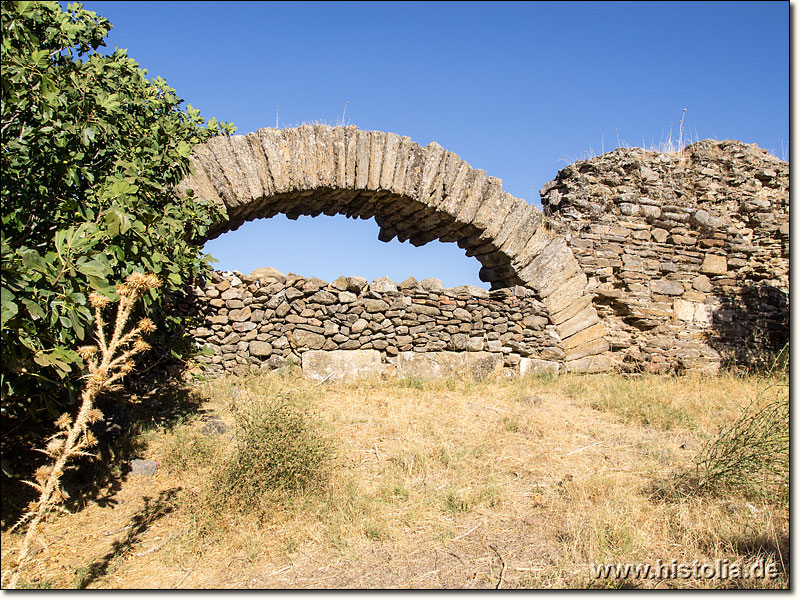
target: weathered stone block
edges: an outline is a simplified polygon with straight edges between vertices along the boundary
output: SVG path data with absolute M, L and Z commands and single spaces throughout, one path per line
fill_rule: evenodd
M 610 345 L 605 339 L 599 338 L 568 350 L 565 357 L 566 361 L 571 361 L 588 356 L 590 356 L 604 353 L 609 349 Z
M 601 322 L 587 328 L 562 341 L 563 346 L 565 350 L 579 346 L 585 343 L 604 336 L 606 332 L 606 330 L 602 322 Z
M 411 276 L 404 280 L 399 284 L 398 288 L 403 291 L 412 290 L 418 287 L 419 283 L 415 277 Z
M 368 298 L 364 300 L 364 306 L 366 311 L 372 313 L 376 313 L 385 311 L 389 308 L 389 304 L 382 300 Z
M 415 303 L 410 305 L 407 310 L 410 312 L 430 316 L 436 316 L 440 315 L 440 310 L 436 306 L 424 305 Z
M 677 318 L 683 321 L 691 321 L 694 319 L 695 309 L 695 303 L 680 299 L 676 299 L 674 302 L 674 311 Z
M 376 293 L 381 294 L 388 292 L 398 292 L 397 284 L 388 277 L 380 277 L 375 279 L 371 282 L 369 286 L 369 290 Z
M 491 340 L 487 341 L 486 345 L 488 352 L 501 352 L 502 348 L 502 342 L 496 338 L 495 340 Z
M 725 256 L 714 254 L 706 254 L 700 269 L 700 272 L 715 275 L 723 275 L 727 273 L 727 260 Z
M 241 300 L 244 295 L 244 291 L 237 287 L 238 288 L 231 288 L 227 290 L 221 294 L 221 299 L 226 301 L 234 299 L 238 299 Z
M 568 307 L 555 314 L 551 314 L 551 319 L 553 323 L 557 325 L 563 323 L 578 314 L 591 304 L 592 300 L 591 295 L 585 295 L 580 297 Z
M 325 339 L 324 335 L 302 329 L 295 329 L 294 333 L 293 333 L 295 341 L 300 349 L 309 349 L 314 350 L 321 349 L 325 343 Z
M 519 376 L 534 375 L 558 375 L 560 367 L 558 362 L 552 361 L 521 357 L 519 364 Z
M 684 293 L 684 284 L 678 281 L 663 279 L 657 280 L 650 280 L 650 289 L 655 293 L 674 296 L 680 295 Z
M 706 295 L 702 293 L 693 290 L 689 290 L 684 293 L 682 297 L 685 300 L 693 302 L 700 302 L 702 303 L 706 301 Z
M 250 318 L 251 314 L 251 309 L 248 307 L 243 307 L 245 308 L 235 310 L 231 310 L 228 314 L 228 320 L 235 322 L 242 321 L 246 321 Z
M 465 376 L 474 379 L 483 379 L 500 370 L 504 362 L 502 354 L 486 352 L 455 352 L 442 351 L 438 352 L 402 352 L 392 359 L 395 365 L 397 375 L 401 377 L 416 377 L 426 379 L 440 378 L 452 376 Z
M 710 293 L 713 289 L 711 283 L 709 279 L 706 275 L 697 275 L 692 281 L 692 285 L 694 289 L 700 292 L 706 293 Z
M 360 318 L 352 324 L 350 328 L 353 333 L 358 334 L 362 332 L 369 325 L 368 321 L 362 318 Z
M 331 293 L 325 290 L 320 290 L 310 296 L 308 301 L 324 305 L 330 305 L 336 303 L 338 299 L 338 297 Z
M 713 309 L 710 305 L 701 303 L 697 303 L 695 306 L 694 320 L 699 323 L 704 324 L 708 324 L 712 322 L 712 315 Z
M 483 350 L 485 345 L 484 339 L 481 337 L 470 337 L 467 343 L 466 351 L 474 352 L 478 352 Z
M 452 349 L 456 351 L 465 351 L 467 348 L 467 344 L 469 339 L 468 336 L 462 333 L 457 333 L 451 336 L 450 341 Z
M 444 290 L 443 284 L 441 280 L 434 278 L 425 278 L 420 282 L 420 286 L 425 290 L 429 292 L 440 292 Z
M 652 237 L 655 241 L 659 243 L 664 243 L 667 239 L 670 233 L 666 230 L 661 228 L 653 228 L 650 233 Z
M 302 353 L 302 369 L 305 376 L 317 381 L 328 380 L 350 380 L 365 376 L 379 376 L 385 372 L 385 366 L 381 360 L 381 353 L 377 350 L 335 350 L 329 351 L 311 350 Z
M 557 325 L 556 330 L 561 338 L 564 339 L 577 333 L 585 329 L 598 322 L 599 318 L 596 311 L 592 305 L 588 305 L 577 314 L 561 324 Z
M 289 287 L 285 289 L 284 295 L 287 301 L 291 303 L 295 300 L 303 297 L 304 293 L 298 289 L 294 287 Z
M 570 372 L 583 373 L 591 373 L 607 371 L 613 369 L 613 360 L 607 355 L 593 355 L 571 361 L 566 361 L 565 366 L 566 370 Z
M 485 299 L 489 298 L 489 293 L 486 289 L 471 285 L 456 286 L 458 287 L 446 288 L 444 291 L 445 294 L 455 297 L 468 297 L 481 298 Z
M 259 357 L 266 357 L 271 355 L 273 351 L 272 347 L 269 343 L 261 341 L 251 341 L 249 344 L 249 353 L 254 356 Z
M 282 283 L 286 281 L 286 275 L 276 269 L 269 267 L 260 267 L 252 271 L 250 275 L 255 278 L 268 283 L 269 282 L 276 281 Z

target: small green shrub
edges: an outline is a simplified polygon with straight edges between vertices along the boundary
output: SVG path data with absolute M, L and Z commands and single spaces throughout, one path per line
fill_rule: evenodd
M 59 586 L 49 579 L 36 579 L 29 582 L 27 581 L 18 583 L 17 589 L 58 589 Z
M 465 498 L 456 490 L 450 490 L 445 498 L 445 507 L 447 511 L 453 514 L 464 512 L 469 512 L 471 508 L 469 501 Z
M 502 422 L 503 426 L 505 430 L 513 433 L 519 431 L 520 427 L 520 419 L 516 415 L 512 415 L 503 417 Z
M 768 385 L 732 425 L 722 430 L 719 435 L 708 442 L 699 455 L 696 465 L 696 485 L 699 490 L 714 493 L 725 491 L 737 491 L 749 496 L 759 496 L 788 502 L 789 476 L 789 393 L 788 378 L 783 377 Z
M 235 407 L 236 431 L 236 448 L 222 463 L 212 478 L 211 492 L 217 503 L 232 504 L 243 510 L 258 510 L 270 499 L 277 499 L 288 493 L 309 491 L 320 486 L 327 478 L 333 455 L 333 444 L 322 432 L 321 424 L 316 421 L 297 403 L 288 398 L 275 397 L 268 399 L 257 399 Z
M 382 523 L 370 519 L 366 519 L 363 524 L 363 530 L 366 538 L 373 541 L 379 541 L 389 538 L 388 533 Z

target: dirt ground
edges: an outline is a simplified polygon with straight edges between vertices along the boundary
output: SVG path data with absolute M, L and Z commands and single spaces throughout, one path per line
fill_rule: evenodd
M 583 378 L 471 384 L 467 382 L 374 381 L 316 386 L 297 378 L 231 378 L 201 385 L 202 407 L 177 423 L 157 425 L 138 433 L 138 456 L 160 463 L 156 476 L 135 476 L 121 469 L 71 514 L 56 517 L 42 527 L 45 544 L 23 582 L 26 587 L 203 589 L 210 588 L 419 588 L 788 587 L 788 506 L 749 502 L 739 496 L 662 498 L 658 492 L 677 472 L 689 467 L 707 438 L 739 411 L 759 382 L 726 380 L 680 381 L 649 392 L 663 395 L 668 408 L 658 417 L 637 416 L 634 398 L 650 386 Z M 222 511 L 210 527 L 203 498 L 216 458 L 234 441 L 236 426 L 230 403 L 245 397 L 253 401 L 276 394 L 305 394 L 337 450 L 333 474 L 322 492 L 276 504 L 265 515 Z M 592 563 L 654 563 L 674 560 L 687 563 L 726 560 L 747 565 L 765 558 L 781 565 L 776 580 L 595 578 Z M 225 423 L 223 435 L 208 435 L 203 428 L 211 418 Z M 4 553 L 20 540 L 6 528 L 2 535 Z M 603 397 L 630 396 L 629 404 L 609 405 Z M 209 442 L 216 454 L 191 450 Z

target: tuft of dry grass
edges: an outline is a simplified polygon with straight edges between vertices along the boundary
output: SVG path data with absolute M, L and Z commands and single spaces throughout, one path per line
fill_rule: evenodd
M 659 139 L 656 143 L 654 136 L 648 144 L 643 133 L 640 148 L 646 151 L 661 154 L 682 154 L 686 147 L 701 140 L 695 127 L 691 129 L 686 122 L 686 107 L 681 111 L 681 117 L 678 123 L 677 132 L 675 132 L 675 121 L 670 122 L 669 130 L 662 129 Z M 557 159 L 570 164 L 579 161 L 591 160 L 596 157 L 620 148 L 630 149 L 635 147 L 619 136 L 621 132 L 617 128 L 615 140 L 609 140 L 609 151 L 605 150 L 606 144 L 605 135 L 601 136 L 601 143 L 599 152 L 592 146 L 575 156 L 568 156 Z M 616 141 L 615 146 L 611 141 Z
M 697 461 L 697 485 L 700 490 L 712 493 L 735 489 L 754 498 L 769 497 L 788 504 L 789 486 L 788 474 L 790 453 L 789 412 L 789 382 L 786 378 L 778 378 L 762 389 L 737 419 L 706 444 Z

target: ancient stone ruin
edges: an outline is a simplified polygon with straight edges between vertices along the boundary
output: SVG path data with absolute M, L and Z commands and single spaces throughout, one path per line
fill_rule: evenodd
M 283 213 L 290 217 L 340 214 L 378 221 L 381 241 L 397 238 L 418 245 L 437 239 L 456 243 L 481 262 L 480 278 L 491 284 L 492 292 L 470 286 L 446 289 L 436 280 L 396 282 L 345 277 L 330 282 L 276 273 L 220 273 L 192 288 L 182 310 L 198 317 L 192 334 L 210 355 L 202 358 L 211 370 L 277 366 L 293 360 L 316 372 L 335 369 L 325 362 L 335 357 L 339 370 L 353 368 L 360 372 L 439 373 L 456 368 L 480 374 L 502 369 L 515 372 L 603 371 L 608 369 L 715 373 L 723 363 L 755 363 L 788 343 L 788 165 L 753 145 L 730 141 L 702 141 L 672 155 L 624 148 L 565 168 L 540 191 L 545 213 L 501 190 L 501 183 L 433 143 L 424 148 L 396 134 L 329 126 L 304 126 L 294 129 L 264 129 L 242 136 L 215 139 L 194 148 L 194 173 L 179 186 L 224 208 L 228 216 L 211 231 L 211 237 L 239 227 L 244 221 Z
M 635 149 L 622 149 L 565 167 L 541 192 L 543 207 L 573 251 L 589 281 L 586 290 L 605 325 L 614 363 L 620 368 L 663 372 L 678 369 L 716 370 L 720 364 L 752 364 L 767 359 L 789 342 L 789 165 L 756 146 L 734 141 L 704 140 L 672 155 Z
M 558 373 L 567 355 L 544 306 L 530 289 L 519 286 L 491 291 L 473 286 L 445 288 L 438 279 L 417 280 L 410 278 L 398 285 L 385 277 L 368 282 L 361 277 L 341 277 L 330 284 L 319 279 L 256 270 L 253 276 L 217 272 L 207 284 L 189 290 L 193 301 L 182 307 L 184 311 L 194 310 L 202 324 L 191 331 L 194 338 L 214 352 L 210 357 L 201 357 L 211 371 L 236 370 L 241 364 L 276 368 L 286 365 L 289 360 L 320 363 L 327 351 L 352 351 L 352 356 L 336 355 L 338 370 L 351 368 L 351 360 L 362 368 L 366 356 L 370 373 L 385 372 L 387 364 L 400 375 L 417 376 L 430 372 L 435 374 L 441 361 L 463 360 L 459 366 L 472 373 L 485 374 L 505 367 L 522 372 Z M 442 375 L 452 370 L 447 364 L 438 368 Z M 458 359 L 449 353 L 464 355 Z

